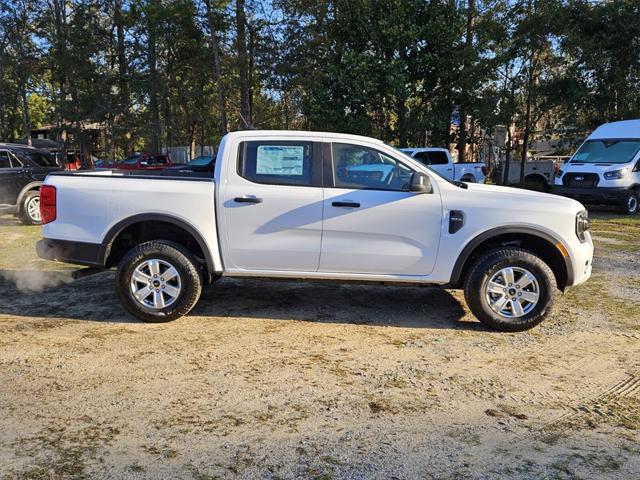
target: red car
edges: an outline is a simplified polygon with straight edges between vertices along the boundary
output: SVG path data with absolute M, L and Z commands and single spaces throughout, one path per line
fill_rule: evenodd
M 120 162 L 117 162 L 115 166 L 117 169 L 130 170 L 162 170 L 174 166 L 168 154 L 153 154 L 139 153 L 131 156 Z

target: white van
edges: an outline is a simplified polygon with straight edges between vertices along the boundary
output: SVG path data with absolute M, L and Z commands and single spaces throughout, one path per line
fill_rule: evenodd
M 632 215 L 638 213 L 640 192 L 640 119 L 606 123 L 596 129 L 557 173 L 553 193 L 570 197 L 586 204 L 603 204 L 620 206 L 623 212 Z

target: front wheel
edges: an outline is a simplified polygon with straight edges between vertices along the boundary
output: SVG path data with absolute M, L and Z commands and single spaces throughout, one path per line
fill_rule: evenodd
M 629 215 L 633 215 L 637 214 L 640 209 L 638 191 L 630 190 L 627 195 L 621 207 L 622 212 Z
M 464 292 L 467 303 L 473 314 L 484 324 L 491 328 L 505 332 L 516 332 L 530 329 L 541 323 L 549 313 L 553 304 L 556 284 L 554 275 L 548 265 L 535 255 L 523 249 L 505 247 L 490 251 L 478 258 L 469 271 L 464 283 Z
M 143 321 L 156 323 L 172 321 L 185 315 L 194 307 L 200 296 L 203 282 L 198 263 L 190 252 L 180 245 L 171 242 L 159 241 L 150 241 L 137 246 L 124 256 L 118 266 L 116 277 L 116 290 L 122 304 L 129 313 Z

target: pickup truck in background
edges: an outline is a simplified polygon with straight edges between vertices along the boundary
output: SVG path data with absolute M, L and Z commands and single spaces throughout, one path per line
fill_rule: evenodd
M 476 163 L 454 163 L 450 153 L 447 149 L 439 148 L 426 147 L 424 148 L 405 148 L 399 149 L 404 153 L 415 159 L 438 173 L 446 179 L 471 183 L 484 183 L 487 171 L 484 163 L 480 162 Z
M 140 154 L 135 154 L 123 160 L 115 163 L 114 167 L 121 170 L 161 170 L 172 167 L 174 166 L 169 155 L 163 154 L 158 154 L 138 153 Z
M 640 210 L 640 120 L 628 120 L 605 124 L 597 128 L 578 149 L 569 161 L 565 163 L 557 173 L 553 193 L 570 197 L 588 204 L 618 205 L 622 212 L 631 215 L 637 214 Z
M 545 160 L 527 160 L 525 163 L 525 174 L 524 178 L 525 182 L 525 188 L 532 190 L 543 192 L 550 192 L 552 187 L 557 169 L 557 164 L 552 160 L 543 159 Z M 509 171 L 507 183 L 505 184 L 515 186 L 520 184 L 520 180 L 522 165 L 519 160 L 513 160 L 509 162 Z M 498 163 L 493 172 L 492 178 L 495 184 L 503 184 L 504 180 L 504 172 L 505 162 L 503 161 Z
M 420 285 L 444 285 L 462 289 L 470 309 L 481 322 L 501 331 L 521 331 L 537 325 L 550 313 L 555 291 L 583 283 L 590 277 L 593 250 L 587 213 L 576 200 L 524 190 L 447 180 L 417 160 L 372 138 L 332 133 L 292 131 L 243 131 L 226 134 L 219 147 L 213 175 L 177 177 L 114 171 L 64 172 L 50 174 L 42 188 L 42 211 L 44 238 L 36 244 L 39 257 L 104 269 L 116 268 L 116 291 L 126 311 L 147 322 L 171 321 L 188 313 L 197 302 L 203 285 L 224 277 L 290 278 Z

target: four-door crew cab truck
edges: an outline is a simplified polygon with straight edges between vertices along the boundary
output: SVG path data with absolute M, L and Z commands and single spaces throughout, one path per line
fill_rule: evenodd
M 281 278 L 442 285 L 463 289 L 470 309 L 486 325 L 504 331 L 523 331 L 541 322 L 551 308 L 556 287 L 562 289 L 582 283 L 590 277 L 593 249 L 586 212 L 579 202 L 562 197 L 501 187 L 448 181 L 414 159 L 375 139 L 332 133 L 281 131 L 245 131 L 226 134 L 221 143 L 211 178 L 158 176 L 109 171 L 51 174 L 42 189 L 41 204 L 45 238 L 37 244 L 38 254 L 43 258 L 107 269 L 117 266 L 116 289 L 122 304 L 131 314 L 147 322 L 171 321 L 188 313 L 197 302 L 203 285 L 223 276 Z

